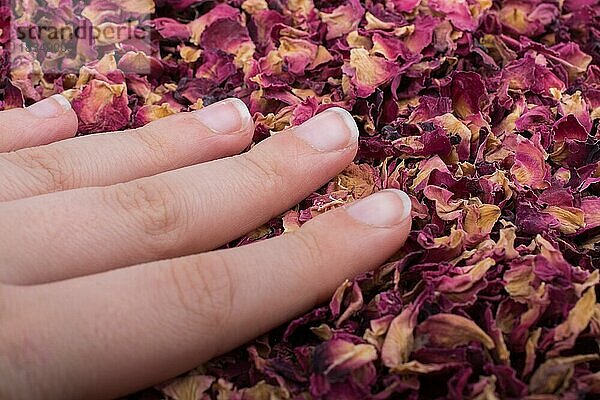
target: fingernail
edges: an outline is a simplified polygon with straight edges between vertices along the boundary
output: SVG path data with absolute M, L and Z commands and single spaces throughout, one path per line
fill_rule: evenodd
M 386 189 L 353 203 L 348 207 L 347 212 L 355 219 L 366 224 L 378 227 L 387 227 L 396 225 L 403 221 L 410 215 L 411 209 L 411 201 L 407 194 L 402 191 L 394 189 Z
M 55 94 L 31 105 L 26 109 L 31 113 L 36 116 L 40 118 L 51 118 L 59 116 L 71 109 L 71 105 L 69 101 L 63 96 L 59 94 Z
M 294 133 L 308 143 L 314 148 L 321 151 L 331 151 L 343 149 L 357 142 L 359 133 L 358 128 L 351 114 L 347 111 L 338 107 L 334 107 L 326 110 L 293 129 Z
M 221 134 L 234 134 L 246 129 L 251 122 L 251 116 L 247 107 L 242 101 L 236 98 L 229 98 L 192 112 L 195 117 L 204 125 L 216 133 Z

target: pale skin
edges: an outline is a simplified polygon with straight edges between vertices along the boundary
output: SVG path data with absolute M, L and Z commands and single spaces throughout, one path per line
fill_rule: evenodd
M 252 138 L 254 125 L 244 104 L 236 100 L 225 100 L 198 111 L 173 115 L 134 130 L 74 138 L 78 119 L 63 97 L 52 97 L 28 108 L 0 111 L 0 399 L 42 399 L 113 398 L 156 384 L 184 372 L 255 337 L 326 301 L 342 281 L 382 264 L 402 246 L 410 230 L 410 200 L 398 190 L 387 190 L 317 216 L 293 233 L 227 250 L 214 250 L 286 211 L 341 172 L 353 159 L 357 150 L 357 128 L 350 115 L 341 109 L 327 110 L 301 125 L 278 133 L 246 151 Z

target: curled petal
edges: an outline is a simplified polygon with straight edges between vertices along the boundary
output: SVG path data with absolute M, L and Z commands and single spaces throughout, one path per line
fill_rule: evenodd
M 482 343 L 486 348 L 491 349 L 495 347 L 493 339 L 471 320 L 461 316 L 452 314 L 437 314 L 430 317 L 417 326 L 417 335 L 418 339 L 423 346 L 430 345 L 451 348 L 467 345 L 470 341 L 477 341 Z
M 368 51 L 362 48 L 351 49 L 349 64 L 345 71 L 351 76 L 350 80 L 355 88 L 358 97 L 367 97 L 375 92 L 376 88 L 388 82 L 398 74 L 399 68 L 397 64 L 380 57 L 370 55 Z
M 396 317 L 392 320 L 385 338 L 381 352 L 381 357 L 384 365 L 390 368 L 395 368 L 408 361 L 408 358 L 413 349 L 413 331 L 416 325 L 418 311 L 415 306 L 411 305 L 406 308 Z
M 528 139 L 518 135 L 517 146 L 515 154 L 515 162 L 510 171 L 521 185 L 525 185 L 537 189 L 544 189 L 549 187 L 550 170 L 546 162 L 547 155 L 545 151 Z

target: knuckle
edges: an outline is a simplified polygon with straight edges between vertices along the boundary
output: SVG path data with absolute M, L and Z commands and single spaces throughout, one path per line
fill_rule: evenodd
M 75 169 L 70 167 L 66 161 L 67 159 L 58 148 L 51 146 L 46 146 L 43 150 L 34 148 L 29 149 L 22 151 L 17 151 L 9 154 L 5 159 L 18 167 L 33 177 L 35 181 L 35 185 L 46 192 L 60 191 L 70 189 L 76 186 L 77 180 Z
M 114 205 L 131 220 L 133 225 L 140 230 L 144 238 L 148 238 L 150 242 L 148 247 L 152 250 L 163 251 L 178 243 L 185 228 L 185 220 L 182 216 L 182 208 L 174 191 L 169 184 L 155 177 L 148 179 L 115 185 L 107 189 L 110 193 L 106 201 Z
M 173 154 L 174 154 L 169 143 L 167 135 L 162 131 L 157 130 L 151 123 L 145 127 L 132 130 L 131 133 L 142 145 L 148 154 L 143 155 L 145 159 L 150 158 L 154 164 L 158 165 L 164 169 L 172 169 L 176 167 L 176 163 Z
M 177 260 L 170 270 L 170 275 L 176 297 L 176 305 L 186 311 L 190 317 L 194 318 L 205 327 L 210 327 L 217 332 L 221 332 L 231 318 L 236 284 L 235 277 L 229 264 L 222 258 L 211 257 L 210 264 L 202 261 L 204 256 L 200 255 Z
M 292 275 L 289 281 L 314 282 L 312 293 L 306 295 L 312 297 L 313 304 L 317 305 L 331 294 L 325 279 L 320 280 L 316 277 L 322 276 L 324 271 L 330 270 L 331 264 L 336 258 L 332 248 L 325 242 L 313 234 L 307 233 L 301 230 L 296 232 L 290 233 L 290 239 L 295 241 L 295 245 L 291 247 L 291 253 L 288 257 L 295 266 L 286 270 Z
M 262 192 L 280 192 L 286 182 L 286 176 L 290 176 L 284 164 L 277 161 L 268 156 L 263 153 L 257 153 L 250 151 L 236 158 L 239 162 L 244 176 L 250 180 L 252 187 L 258 188 Z
M 330 250 L 328 250 L 323 242 L 313 234 L 307 233 L 300 230 L 292 233 L 292 237 L 297 244 L 293 247 L 295 251 L 294 257 L 297 262 L 302 264 L 305 268 L 299 268 L 299 271 L 306 271 L 308 274 L 313 275 L 315 270 L 320 270 L 324 263 L 325 258 Z

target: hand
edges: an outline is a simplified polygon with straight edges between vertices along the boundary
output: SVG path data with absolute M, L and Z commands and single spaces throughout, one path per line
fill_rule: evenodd
M 192 368 L 251 339 L 326 300 L 343 280 L 380 265 L 404 243 L 410 228 L 410 199 L 401 191 L 387 190 L 318 216 L 293 233 L 231 249 L 213 250 L 288 210 L 343 170 L 353 159 L 357 150 L 358 128 L 349 113 L 339 108 L 329 109 L 301 125 L 274 135 L 241 155 L 253 136 L 253 121 L 240 100 L 228 99 L 194 112 L 175 115 L 129 131 L 73 138 L 78 120 L 65 97 L 54 96 L 29 107 L 0 112 L 0 228 L 0 399 L 102 398 L 119 396 L 154 384 Z

